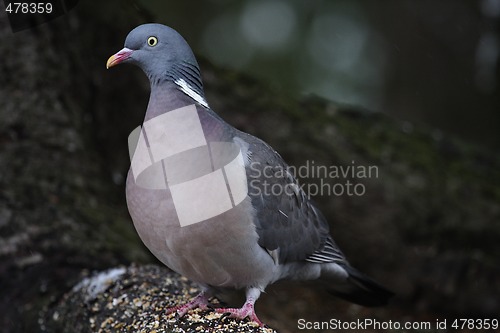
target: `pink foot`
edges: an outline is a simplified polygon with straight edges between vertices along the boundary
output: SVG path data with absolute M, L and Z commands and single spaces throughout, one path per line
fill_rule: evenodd
M 181 317 L 185 315 L 188 311 L 195 308 L 199 308 L 203 310 L 207 309 L 209 302 L 208 303 L 208 298 L 205 291 L 197 295 L 197 296 L 187 303 L 185 304 L 172 307 L 166 310 L 166 314 L 168 315 L 175 312 Z
M 215 312 L 224 314 L 225 313 L 229 313 L 231 318 L 234 318 L 243 319 L 247 317 L 252 321 L 257 323 L 260 327 L 264 326 L 264 324 L 260 321 L 255 313 L 254 309 L 254 305 L 252 301 L 247 301 L 243 306 L 242 308 L 218 308 L 214 310 L 217 311 Z

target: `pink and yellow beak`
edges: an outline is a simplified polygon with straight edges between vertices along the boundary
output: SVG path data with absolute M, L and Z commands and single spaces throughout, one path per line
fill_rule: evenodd
M 119 51 L 113 55 L 107 60 L 106 67 L 108 70 L 111 66 L 112 67 L 121 63 L 129 58 L 133 52 L 133 50 L 127 48 L 123 48 L 123 49 Z

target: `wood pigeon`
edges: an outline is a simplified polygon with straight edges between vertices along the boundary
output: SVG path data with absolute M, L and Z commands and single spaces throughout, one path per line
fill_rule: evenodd
M 262 140 L 232 127 L 212 110 L 205 99 L 200 69 L 190 47 L 180 34 L 171 28 L 160 24 L 144 24 L 133 29 L 126 38 L 124 48 L 109 58 L 107 68 L 123 63 L 138 65 L 150 79 L 151 91 L 143 125 L 135 130 L 129 137 L 131 164 L 126 183 L 127 205 L 135 227 L 142 241 L 157 258 L 171 269 L 200 284 L 203 291 L 188 303 L 168 310 L 181 316 L 194 307 L 206 308 L 215 291 L 226 288 L 246 290 L 246 301 L 241 308 L 218 308 L 214 310 L 238 318 L 249 318 L 262 326 L 254 310 L 254 304 L 267 286 L 281 279 L 310 280 L 318 279 L 325 282 L 335 294 L 352 302 L 367 306 L 385 305 L 393 294 L 351 266 L 330 235 L 327 221 L 315 203 L 308 198 L 279 154 Z

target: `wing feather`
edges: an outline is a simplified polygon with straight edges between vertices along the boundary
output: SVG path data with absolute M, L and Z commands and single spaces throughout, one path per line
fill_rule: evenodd
M 329 226 L 325 218 L 313 201 L 309 199 L 288 167 L 279 154 L 263 141 L 248 134 L 240 132 L 236 142 L 240 143 L 244 142 L 248 145 L 246 149 L 252 153 L 248 155 L 247 175 L 249 195 L 256 213 L 256 230 L 259 236 L 259 245 L 278 258 L 279 263 L 306 261 L 315 263 L 334 262 L 346 262 L 345 258 L 334 242 L 329 233 Z

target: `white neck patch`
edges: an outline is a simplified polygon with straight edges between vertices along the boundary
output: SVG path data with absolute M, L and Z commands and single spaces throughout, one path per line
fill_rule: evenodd
M 187 95 L 192 98 L 198 103 L 206 108 L 209 108 L 208 104 L 205 99 L 194 90 L 192 88 L 184 79 L 180 78 L 176 80 L 175 79 L 174 83 L 179 86 L 182 92 L 183 92 Z

